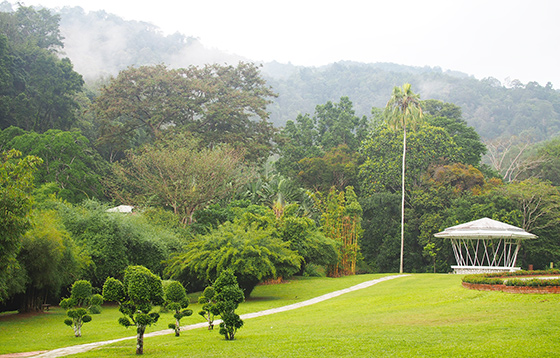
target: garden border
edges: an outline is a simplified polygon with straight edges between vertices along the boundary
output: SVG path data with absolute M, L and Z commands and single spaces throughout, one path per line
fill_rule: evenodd
M 521 271 L 496 273 L 477 274 L 467 275 L 462 278 L 462 286 L 469 289 L 488 291 L 500 291 L 510 293 L 527 293 L 550 294 L 556 294 L 560 293 L 560 278 L 539 278 L 545 276 L 560 275 L 560 270 Z

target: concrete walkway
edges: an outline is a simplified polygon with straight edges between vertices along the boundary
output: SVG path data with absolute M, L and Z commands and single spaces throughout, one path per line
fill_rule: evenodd
M 410 275 L 393 275 L 369 281 L 344 289 L 336 291 L 301 302 L 289 305 L 271 309 L 252 313 L 244 314 L 240 316 L 243 320 L 291 310 L 307 306 L 321 302 L 347 293 L 366 288 L 381 282 L 401 277 L 405 277 Z M 136 336 L 128 337 L 99 342 L 66 347 L 57 349 L 33 356 L 33 357 L 39 357 L 49 358 L 60 357 L 85 352 L 97 347 L 127 340 L 136 339 Z M 171 334 L 175 334 L 172 329 L 158 331 L 144 334 L 144 338 Z M 181 331 L 190 330 L 200 328 L 208 327 L 208 322 L 194 324 L 181 327 Z M 219 325 L 220 321 L 216 320 L 213 324 Z

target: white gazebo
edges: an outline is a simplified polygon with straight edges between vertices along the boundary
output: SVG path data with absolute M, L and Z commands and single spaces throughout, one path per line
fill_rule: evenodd
M 451 239 L 451 241 L 457 264 L 456 266 L 451 266 L 456 274 L 486 273 L 504 271 L 515 271 L 521 269 L 515 266 L 522 239 L 534 239 L 536 236 L 518 227 L 487 218 L 484 218 L 474 221 L 447 228 L 442 232 L 435 234 L 434 237 Z

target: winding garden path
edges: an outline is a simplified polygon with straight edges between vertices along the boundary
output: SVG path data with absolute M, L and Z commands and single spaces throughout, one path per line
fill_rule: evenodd
M 410 276 L 408 275 L 392 275 L 373 280 L 367 281 L 351 287 L 333 292 L 307 300 L 289 305 L 257 312 L 240 315 L 242 319 L 246 319 L 268 315 L 276 313 L 283 312 L 315 304 L 350 292 L 366 288 L 381 282 L 401 277 Z M 116 339 L 66 347 L 53 350 L 46 352 L 33 355 L 31 352 L 23 353 L 18 357 L 36 357 L 49 358 L 60 357 L 85 352 L 97 347 L 126 340 L 136 339 L 136 336 Z M 168 329 L 145 334 L 145 337 L 150 337 L 171 334 L 175 331 Z M 182 331 L 205 327 L 209 326 L 207 322 L 189 325 L 181 327 Z M 220 323 L 216 320 L 215 324 Z

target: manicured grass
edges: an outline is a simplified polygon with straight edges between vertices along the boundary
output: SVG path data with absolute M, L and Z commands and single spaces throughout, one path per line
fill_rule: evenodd
M 93 320 L 82 327 L 82 337 L 78 338 L 74 337 L 72 329 L 63 323 L 66 317 L 65 311 L 58 307 L 53 307 L 50 311 L 45 313 L 20 315 L 16 314 L 0 314 L 0 354 L 54 349 L 74 345 L 125 337 L 134 336 L 137 332 L 132 328 L 126 329 L 117 323 L 120 313 L 115 305 L 104 305 L 102 314 L 93 315 Z M 369 275 L 365 276 L 350 276 L 337 279 L 329 278 L 316 279 L 310 278 L 298 278 L 280 285 L 268 285 L 256 287 L 251 298 L 240 306 L 239 310 L 240 314 L 258 311 L 294 303 L 354 285 L 384 275 Z M 192 303 L 188 307 L 194 311 L 192 316 L 184 318 L 181 323 L 185 325 L 204 322 L 204 319 L 197 314 L 201 307 L 196 303 L 199 293 L 190 295 Z M 174 321 L 170 313 L 163 313 L 157 324 L 147 329 L 147 333 L 167 329 L 167 324 Z
M 177 338 L 170 335 L 148 338 L 145 342 L 145 355 L 152 357 L 287 357 L 346 356 L 376 357 L 556 357 L 560 351 L 560 295 L 518 294 L 468 290 L 461 287 L 461 276 L 422 274 L 388 281 L 310 306 L 287 312 L 246 320 L 235 341 L 225 341 L 217 332 L 204 329 L 185 331 Z M 244 304 L 241 309 L 244 313 L 293 303 L 302 296 L 313 297 L 378 277 L 369 275 L 338 279 L 308 279 L 281 285 L 257 287 L 255 299 Z M 91 357 L 135 356 L 135 340 L 130 340 L 99 348 L 76 356 Z M 3 332 L 0 332 L 0 347 L 4 347 Z M 0 329 L 4 322 L 0 318 Z M 185 324 L 193 322 L 187 318 Z M 326 286 L 328 290 L 320 292 Z

